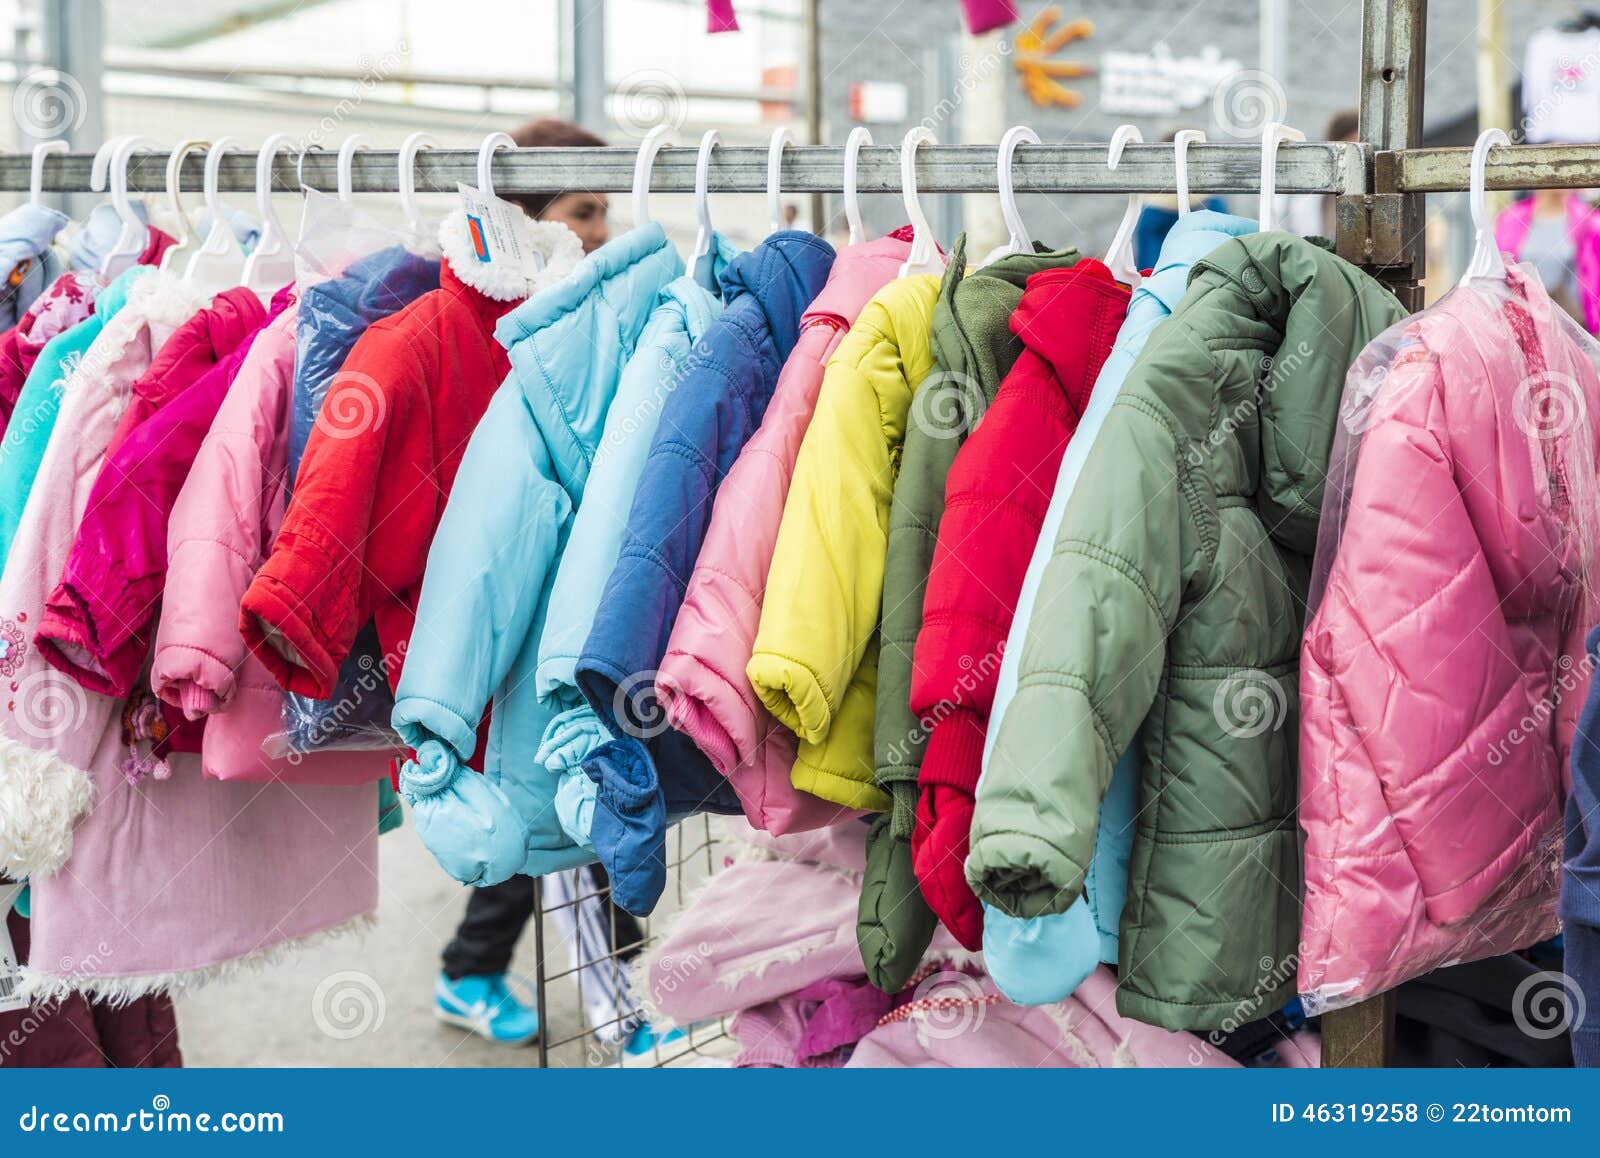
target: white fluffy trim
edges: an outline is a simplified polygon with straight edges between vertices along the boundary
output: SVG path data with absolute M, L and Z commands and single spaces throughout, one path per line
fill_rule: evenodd
M 131 310 L 147 321 L 172 329 L 178 328 L 210 303 L 211 296 L 199 288 L 190 284 L 173 272 L 158 270 L 153 273 L 140 278 L 130 287 L 124 310 Z
M 465 211 L 459 208 L 446 216 L 439 226 L 439 242 L 442 255 L 460 280 L 486 296 L 498 301 L 520 301 L 556 284 L 572 273 L 584 255 L 581 241 L 571 229 L 558 222 L 530 220 L 526 223 L 535 250 L 543 260 L 543 268 L 537 268 L 533 259 L 527 259 L 519 266 L 506 261 L 481 262 L 478 258 L 469 233 Z
M 74 825 L 91 809 L 95 795 L 89 773 L 66 762 L 49 750 L 36 749 L 6 737 L 0 737 L 0 875 L 16 880 L 35 875 L 46 875 L 59 870 L 71 854 Z
M 224 982 L 283 963 L 291 955 L 341 937 L 369 932 L 376 924 L 375 914 L 366 913 L 322 930 L 268 946 L 260 950 L 201 969 L 130 976 L 98 976 L 78 974 L 59 974 L 23 967 L 19 996 L 33 1003 L 61 1001 L 75 993 L 116 1006 L 125 1005 L 142 997 L 163 993 L 177 998 L 216 982 Z

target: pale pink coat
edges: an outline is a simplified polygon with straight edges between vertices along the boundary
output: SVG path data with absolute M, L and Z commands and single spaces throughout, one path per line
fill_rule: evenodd
M 814 411 L 826 363 L 872 294 L 895 277 L 911 247 L 899 233 L 841 251 L 824 287 L 803 316 L 800 339 L 785 364 L 763 420 L 718 489 L 711 521 L 657 676 L 656 692 L 672 727 L 689 736 L 736 791 L 752 826 L 780 834 L 828 825 L 857 814 L 794 788 L 789 777 L 797 749 L 796 737 L 774 719 L 757 698 L 745 674 L 759 624 L 765 586 L 796 457 Z
M 260 333 L 231 385 L 190 470 L 169 520 L 167 579 L 151 674 L 152 690 L 193 719 L 208 717 L 201 750 L 205 775 L 228 780 L 277 780 L 297 784 L 360 784 L 388 775 L 388 757 L 378 752 L 328 752 L 271 760 L 261 752 L 263 737 L 282 731 L 283 692 L 244 642 L 238 629 L 238 609 L 243 593 L 265 559 L 285 513 L 288 486 L 288 430 L 294 379 L 296 307 L 290 306 Z M 374 695 L 385 677 L 374 674 Z
M 1343 418 L 1350 423 L 1352 395 L 1378 384 L 1372 409 L 1360 415 L 1361 441 L 1338 540 L 1327 508 L 1317 562 L 1327 587 L 1305 634 L 1301 661 L 1300 822 L 1305 831 L 1305 879 L 1299 986 L 1312 1012 L 1353 1002 L 1444 964 L 1520 949 L 1555 932 L 1564 767 L 1587 682 L 1581 633 L 1597 612 L 1579 597 L 1580 538 L 1574 523 L 1597 519 L 1596 451 L 1600 448 L 1600 382 L 1583 346 L 1593 346 L 1527 273 L 1513 269 L 1510 284 L 1472 282 L 1374 343 L 1401 344 L 1394 358 L 1352 369 Z
M 197 756 L 173 755 L 170 778 L 130 785 L 119 770 L 130 749 L 123 743 L 120 702 L 89 692 L 38 657 L 30 629 L 60 576 L 108 443 L 134 382 L 162 340 L 186 318 L 192 305 L 164 274 L 141 283 L 65 384 L 62 407 L 0 582 L 0 677 L 8 682 L 9 698 L 0 714 L 0 874 L 33 878 L 32 964 L 24 987 L 38 998 L 71 990 L 117 999 L 186 988 L 228 973 L 300 940 L 365 924 L 376 905 L 376 785 L 332 788 L 220 783 L 203 778 Z

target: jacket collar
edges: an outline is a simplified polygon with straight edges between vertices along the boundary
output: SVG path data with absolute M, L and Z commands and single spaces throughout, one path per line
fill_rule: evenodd
M 517 269 L 498 262 L 487 263 L 477 260 L 464 210 L 458 209 L 447 215 L 440 223 L 439 241 L 449 281 L 484 302 L 483 311 L 497 319 L 507 308 L 559 283 L 576 269 L 583 257 L 581 242 L 569 228 L 557 222 L 531 221 L 527 222 L 535 250 L 544 260 L 543 268 L 536 268 L 532 261 Z M 441 285 L 448 280 L 441 272 Z
M 826 317 L 841 327 L 849 327 L 876 291 L 893 279 L 910 252 L 909 225 L 890 235 L 844 248 L 837 254 L 826 283 L 805 312 L 801 327 Z
M 798 339 L 801 318 L 825 282 L 834 261 L 833 247 L 820 237 L 802 231 L 785 230 L 771 235 L 753 250 L 736 258 L 722 276 L 725 307 L 730 310 L 742 299 L 748 299 L 763 319 L 768 337 L 776 349 L 779 360 L 786 360 Z
M 1082 414 L 1095 380 L 1115 338 L 1131 298 L 1131 289 L 1117 281 L 1107 266 L 1095 259 L 1081 259 L 1072 266 L 1041 271 L 1029 277 L 1024 293 L 1010 319 L 1010 329 L 1025 346 L 1046 361 L 1078 414 Z

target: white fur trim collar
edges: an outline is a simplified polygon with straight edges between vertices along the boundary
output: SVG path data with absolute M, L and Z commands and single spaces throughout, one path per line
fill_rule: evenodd
M 75 824 L 93 805 L 94 789 L 88 773 L 66 762 L 48 749 L 35 749 L 8 737 L 0 737 L 0 875 L 17 880 L 34 875 L 44 875 L 60 870 L 71 854 Z
M 504 262 L 480 262 L 472 244 L 464 210 L 458 209 L 445 216 L 439 227 L 439 243 L 442 256 L 463 283 L 495 301 L 520 301 L 556 284 L 571 274 L 583 257 L 582 243 L 572 230 L 559 222 L 528 220 L 527 225 L 535 249 L 544 259 L 543 269 L 535 269 L 530 261 L 518 269 Z

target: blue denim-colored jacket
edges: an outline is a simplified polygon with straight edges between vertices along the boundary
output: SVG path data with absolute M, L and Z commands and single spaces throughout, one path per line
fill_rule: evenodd
M 1128 865 L 1138 805 L 1139 774 L 1132 746 L 1119 758 L 1099 812 L 1094 855 L 1086 878 L 1085 895 L 1061 914 L 1031 919 L 1012 918 L 985 904 L 984 957 L 996 985 L 1012 1000 L 1021 1004 L 1046 1004 L 1066 999 L 1099 962 L 1117 963 L 1119 919 L 1126 900 Z M 1256 232 L 1254 221 L 1199 209 L 1178 220 L 1167 233 L 1151 276 L 1140 281 L 1113 349 L 1096 380 L 1087 407 L 1063 458 L 1052 497 L 1020 592 L 999 675 L 984 750 L 985 769 L 1003 717 L 1017 690 L 1017 671 L 1042 572 L 1054 548 L 1056 534 L 1096 434 L 1149 336 L 1173 311 L 1186 290 L 1191 267 L 1230 238 Z
M 682 274 L 683 264 L 659 225 L 651 224 L 615 239 L 583 260 L 570 276 L 509 312 L 499 321 L 495 336 L 508 351 L 511 369 L 468 444 L 430 551 L 404 672 L 396 696 L 393 726 L 416 752 L 399 777 L 419 836 L 447 871 L 466 884 L 495 884 L 517 873 L 539 875 L 589 862 L 593 856 L 564 833 L 552 805 L 557 781 L 535 758 L 553 711 L 536 693 L 534 671 L 554 579 L 624 367 L 633 355 L 663 289 Z M 493 699 L 482 775 L 465 766 L 475 753 L 479 721 Z
M 577 686 L 612 738 L 586 757 L 583 769 L 598 788 L 591 835 L 595 853 L 609 874 L 617 902 L 633 913 L 651 912 L 665 884 L 664 843 L 667 814 L 742 811 L 730 786 L 688 737 L 664 725 L 653 684 L 708 525 L 717 486 L 761 421 L 783 365 L 798 338 L 801 316 L 825 283 L 835 255 L 829 244 L 807 233 L 782 230 L 734 261 L 722 277 L 724 310 L 693 351 L 665 403 L 628 518 L 617 565 L 606 582 L 595 620 L 576 667 Z
M 0 217 L 0 331 L 16 325 L 33 301 L 60 271 L 60 263 L 51 247 L 52 241 L 69 220 L 67 216 L 52 208 L 27 202 Z

